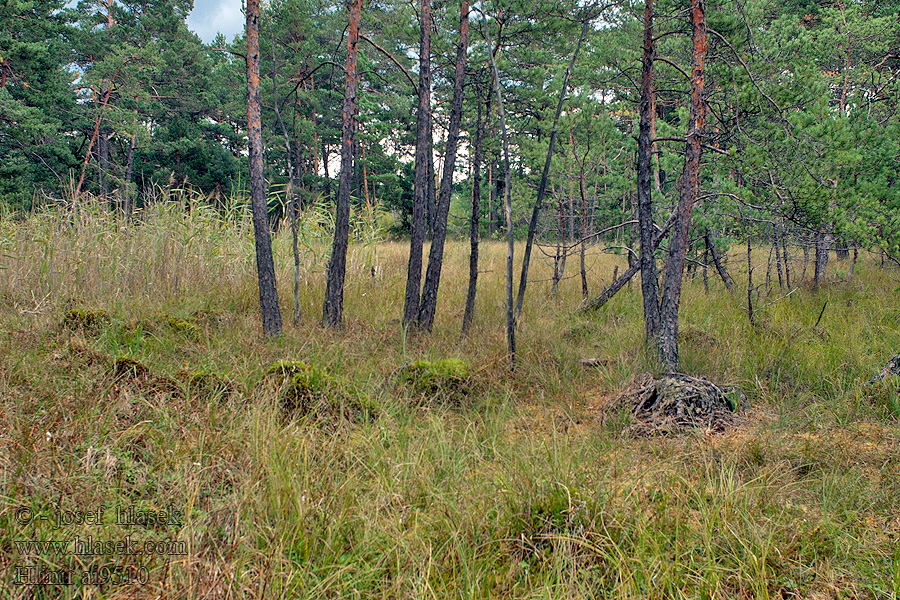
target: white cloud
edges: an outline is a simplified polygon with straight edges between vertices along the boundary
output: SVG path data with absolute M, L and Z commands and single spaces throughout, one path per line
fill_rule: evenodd
M 193 31 L 206 43 L 211 42 L 218 33 L 223 33 L 229 41 L 244 30 L 245 18 L 243 11 L 242 0 L 195 0 L 194 8 L 187 19 L 187 25 Z

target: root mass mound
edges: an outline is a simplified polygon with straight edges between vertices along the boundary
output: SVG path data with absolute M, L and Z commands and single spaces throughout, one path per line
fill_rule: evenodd
M 735 415 L 746 403 L 746 397 L 736 386 L 719 386 L 705 379 L 681 374 L 669 374 L 658 380 L 646 373 L 619 396 L 615 404 L 631 406 L 635 422 L 624 432 L 633 435 L 649 435 L 671 433 L 689 427 L 702 427 L 710 431 L 722 431 L 733 424 Z

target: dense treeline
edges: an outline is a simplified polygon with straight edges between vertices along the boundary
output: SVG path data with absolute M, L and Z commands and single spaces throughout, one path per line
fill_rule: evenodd
M 184 24 L 192 5 L 185 1 L 131 2 L 83 1 L 71 8 L 56 0 L 2 3 L 0 110 L 0 144 L 4 156 L 0 192 L 7 207 L 26 208 L 42 198 L 88 191 L 126 209 L 151 200 L 158 189 L 191 187 L 217 202 L 247 186 L 246 117 L 243 71 L 244 40 L 201 42 Z M 727 231 L 733 217 L 764 209 L 809 232 L 823 231 L 852 243 L 893 242 L 898 225 L 893 210 L 898 188 L 898 17 L 892 2 L 711 3 L 706 9 L 710 29 L 707 97 L 709 109 L 703 184 L 707 197 L 695 223 Z M 504 93 L 512 146 L 514 224 L 524 227 L 535 197 L 563 75 L 584 21 L 589 23 L 583 49 L 574 68 L 551 167 L 546 204 L 572 221 L 544 217 L 544 236 L 579 238 L 581 233 L 627 219 L 634 197 L 642 6 L 622 2 L 599 5 L 506 2 L 484 5 Z M 347 16 L 343 6 L 316 0 L 282 0 L 265 6 L 260 25 L 263 116 L 268 178 L 273 194 L 284 193 L 290 153 L 305 204 L 336 193 Z M 357 204 L 380 205 L 397 212 L 401 227 L 408 227 L 412 209 L 418 57 L 418 16 L 407 3 L 377 2 L 363 5 L 359 60 L 360 84 L 351 194 Z M 654 89 L 655 131 L 654 190 L 662 209 L 675 198 L 686 124 L 690 37 L 685 3 L 660 2 L 656 7 L 660 22 Z M 476 102 L 484 101 L 488 122 L 482 210 L 487 230 L 503 230 L 500 142 L 479 5 L 475 6 L 466 69 L 461 150 L 458 154 L 452 215 L 460 217 L 468 211 Z M 432 65 L 434 179 L 439 179 L 452 95 L 459 14 L 456 5 L 441 3 L 434 6 Z M 282 209 L 272 201 L 273 218 Z
M 536 241 L 556 264 L 554 279 L 562 278 L 566 257 L 580 255 L 584 297 L 589 297 L 583 249 L 603 231 L 636 260 L 640 218 L 649 217 L 659 233 L 679 203 L 686 215 L 688 268 L 724 240 L 767 239 L 773 245 L 780 283 L 791 285 L 789 246 L 804 249 L 818 285 L 833 243 L 841 250 L 874 248 L 896 257 L 900 238 L 900 80 L 900 21 L 897 4 L 867 0 L 691 3 L 685 1 L 584 3 L 496 2 L 462 6 L 467 38 L 463 53 L 459 4 L 368 2 L 360 10 L 352 118 L 346 116 L 348 9 L 325 0 L 280 0 L 264 5 L 259 20 L 262 125 L 270 220 L 277 226 L 293 197 L 299 210 L 338 202 L 338 171 L 345 168 L 349 203 L 359 211 L 390 213 L 396 231 L 413 231 L 413 257 L 422 231 L 441 240 L 448 212 L 451 231 L 463 232 L 476 205 L 482 233 L 524 235 L 540 188 L 543 212 L 535 211 Z M 7 208 L 29 210 L 36 204 L 88 194 L 126 215 L 173 190 L 191 190 L 219 207 L 244 202 L 248 179 L 246 39 L 202 41 L 184 24 L 192 5 L 187 0 L 127 1 L 82 0 L 75 7 L 56 0 L 0 3 L 0 153 L 0 197 Z M 431 298 L 424 294 L 422 314 L 412 294 L 403 321 L 428 326 Z M 475 133 L 484 128 L 478 203 L 472 202 Z M 696 182 L 692 200 L 683 198 L 685 148 L 692 148 Z M 646 226 L 643 246 L 663 257 L 672 237 L 654 241 Z M 639 175 L 639 139 L 651 144 L 644 183 Z M 698 13 L 704 29 L 702 44 L 697 37 Z M 415 203 L 424 204 L 420 229 Z M 351 146 L 342 159 L 341 137 Z

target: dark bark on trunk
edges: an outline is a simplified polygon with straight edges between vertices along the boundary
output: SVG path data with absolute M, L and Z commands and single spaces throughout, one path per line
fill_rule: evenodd
M 473 171 L 473 190 L 471 210 L 470 235 L 469 279 L 466 303 L 463 319 L 462 330 L 462 336 L 467 334 L 474 316 L 478 273 L 480 221 L 481 171 L 483 155 L 484 123 L 482 112 L 482 100 L 480 87 L 476 87 L 477 116 Z
M 110 154 L 109 145 L 110 131 L 103 128 L 98 137 L 98 181 L 101 198 L 105 203 L 110 201 L 109 193 L 108 176 Z
M 342 112 L 341 166 L 336 207 L 335 231 L 331 257 L 329 261 L 325 299 L 323 309 L 323 327 L 342 327 L 343 290 L 346 268 L 346 257 L 349 240 L 349 223 L 352 181 L 354 168 L 353 159 L 353 149 L 356 125 L 358 76 L 357 61 L 362 0 L 354 0 L 350 6 L 347 47 L 348 51 L 346 68 L 345 87 Z
M 588 233 L 588 212 L 585 185 L 585 162 L 588 157 L 586 152 L 580 165 L 579 180 L 579 191 L 581 202 L 581 233 L 582 239 L 579 250 L 581 283 L 582 289 L 582 300 L 587 301 L 589 294 L 587 280 L 585 258 Z
M 819 285 L 824 281 L 829 255 L 830 236 L 827 231 L 827 228 L 823 226 L 816 235 L 815 242 L 815 249 L 814 289 L 818 289 Z
M 507 232 L 507 276 L 506 281 L 507 303 L 507 330 L 508 352 L 511 370 L 515 369 L 516 346 L 515 341 L 515 318 L 513 290 L 514 239 L 512 221 L 511 192 L 511 168 L 509 144 L 501 87 L 499 81 L 499 73 L 493 52 L 489 52 L 489 56 L 493 74 L 494 89 L 497 99 L 497 105 L 503 145 L 504 173 L 504 198 Z M 492 47 L 487 20 L 483 18 L 484 34 L 488 49 Z M 485 15 L 484 8 L 482 0 L 482 15 Z
M 640 240 L 640 260 L 646 340 L 648 344 L 655 342 L 659 328 L 660 310 L 659 306 L 657 273 L 653 243 L 654 230 L 651 189 L 652 181 L 651 162 L 652 146 L 651 129 L 652 125 L 651 102 L 653 67 L 655 48 L 653 37 L 653 0 L 645 0 L 644 36 L 640 106 L 637 177 L 638 213 Z
M 288 203 L 288 209 L 290 213 L 290 219 L 292 239 L 292 248 L 294 268 L 293 292 L 294 300 L 294 311 L 293 324 L 298 324 L 302 318 L 299 300 L 300 263 L 299 257 L 298 222 L 300 179 L 299 171 L 300 167 L 299 156 L 298 145 L 294 143 L 292 148 L 290 135 L 282 118 L 279 106 L 279 100 L 275 67 L 275 41 L 273 35 L 272 44 L 272 66 L 273 106 L 277 121 L 282 131 L 286 155 L 286 159 L 290 184 L 290 197 Z
M 805 277 L 809 260 L 809 255 L 808 240 L 804 239 L 803 248 L 804 256 L 804 260 L 803 267 L 801 275 L 801 282 L 805 281 Z
M 522 310 L 527 283 L 527 279 L 530 262 L 531 253 L 543 200 L 545 194 L 549 171 L 558 133 L 558 125 L 567 92 L 568 83 L 587 30 L 589 21 L 585 20 L 582 26 L 581 34 L 574 53 L 571 59 L 564 77 L 562 86 L 553 123 L 549 144 L 538 192 L 531 218 L 524 253 L 515 312 L 516 321 L 520 317 Z
M 134 153 L 136 146 L 136 134 L 130 137 L 129 147 L 126 160 L 126 169 L 124 183 L 124 214 L 126 218 L 131 217 L 132 207 L 132 198 L 131 193 L 133 173 L 134 157 Z
M 324 181 L 323 187 L 324 199 L 330 199 L 331 195 L 331 179 L 329 173 L 329 155 L 327 146 L 324 142 L 321 147 L 322 153 Z
M 773 224 L 772 237 L 772 245 L 774 246 L 776 263 L 777 274 L 780 288 L 784 287 L 782 264 L 782 257 L 777 226 L 774 222 Z
M 457 55 L 453 94 L 440 190 L 438 198 L 432 245 L 431 246 L 419 313 L 419 325 L 424 330 L 431 331 L 434 323 L 447 228 L 447 224 L 462 114 L 464 92 L 463 88 L 469 32 L 468 14 L 470 9 L 468 0 L 461 0 L 460 37 Z
M 417 327 L 422 273 L 422 258 L 429 198 L 429 154 L 431 147 L 431 79 L 430 66 L 432 9 L 430 0 L 421 0 L 421 17 L 417 125 L 415 164 L 413 210 L 406 290 L 402 323 L 404 327 Z
M 703 260 L 703 264 L 702 273 L 703 281 L 704 285 L 705 295 L 709 295 L 708 265 L 709 251 L 708 243 L 704 249 Z
M 787 241 L 787 232 L 783 221 L 779 232 L 780 233 L 782 249 L 782 255 L 784 262 L 784 266 L 786 285 L 789 291 L 791 288 L 791 283 L 788 248 Z
M 93 147 L 96 142 L 99 135 L 102 121 L 102 114 L 108 103 L 114 82 L 121 71 L 121 66 L 114 75 L 104 93 L 103 97 L 98 105 L 98 114 L 96 120 L 94 129 L 86 150 L 84 159 L 82 163 L 79 179 L 74 190 L 74 199 L 77 200 L 80 195 L 85 177 L 86 169 L 91 157 Z
M 640 263 L 636 262 L 630 267 L 604 291 L 601 294 L 585 304 L 581 310 L 586 311 L 597 310 L 603 306 L 619 291 L 624 287 L 627 282 L 631 280 L 634 275 L 640 271 Z
M 747 239 L 747 258 L 748 276 L 747 299 L 747 308 L 749 321 L 751 325 L 755 324 L 752 301 L 753 282 L 752 273 L 753 273 L 752 258 L 751 236 L 748 230 Z
M 598 309 L 605 305 L 622 287 L 632 279 L 635 274 L 641 270 L 641 265 L 639 261 L 635 261 L 628 269 L 605 290 L 601 294 L 585 304 L 580 308 L 580 312 L 584 312 Z M 662 230 L 655 237 L 653 243 L 653 249 L 655 250 L 668 233 L 675 220 L 671 219 Z
M 565 205 L 561 195 L 558 200 L 557 229 L 557 237 L 556 252 L 554 260 L 554 273 L 552 282 L 551 295 L 556 298 L 559 283 L 563 277 L 568 253 L 568 248 L 566 244 L 566 226 Z
M 432 239 L 434 234 L 434 228 L 437 215 L 436 199 L 434 154 L 433 143 L 433 124 L 429 123 L 428 150 L 427 154 L 428 160 L 427 185 L 427 200 L 426 205 L 427 209 L 426 213 L 427 219 L 427 239 Z
M 253 220 L 261 313 L 263 329 L 266 335 L 271 336 L 279 334 L 283 328 L 278 298 L 267 208 L 261 124 L 260 56 L 259 35 L 259 0 L 248 0 L 246 7 L 247 65 L 248 113 L 248 135 L 251 203 Z
M 662 295 L 660 309 L 660 328 L 658 336 L 658 349 L 659 359 L 670 372 L 677 372 L 678 362 L 678 320 L 686 250 L 691 221 L 693 204 L 699 196 L 701 182 L 699 173 L 702 147 L 701 133 L 703 127 L 705 103 L 704 93 L 704 71 L 707 42 L 706 18 L 703 0 L 692 0 L 691 7 L 693 51 L 691 77 L 691 98 L 684 166 L 679 203 L 676 209 L 676 221 L 670 241 L 665 276 L 665 287 Z
M 725 268 L 716 248 L 712 235 L 711 229 L 707 228 L 705 236 L 707 247 L 713 259 L 714 264 L 727 290 L 731 290 L 733 286 L 733 281 Z

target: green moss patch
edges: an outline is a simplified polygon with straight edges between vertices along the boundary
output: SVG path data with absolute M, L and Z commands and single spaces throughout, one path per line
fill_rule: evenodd
M 400 372 L 399 381 L 418 394 L 447 399 L 460 399 L 468 394 L 471 369 L 467 362 L 459 359 L 450 358 L 433 361 L 416 361 L 404 367 Z
M 267 375 L 271 377 L 280 377 L 282 382 L 281 389 L 278 396 L 280 408 L 286 416 L 297 418 L 316 418 L 330 420 L 338 417 L 355 423 L 377 415 L 377 407 L 370 399 L 356 390 L 352 384 L 322 368 L 297 360 L 282 360 L 276 362 L 267 369 Z

